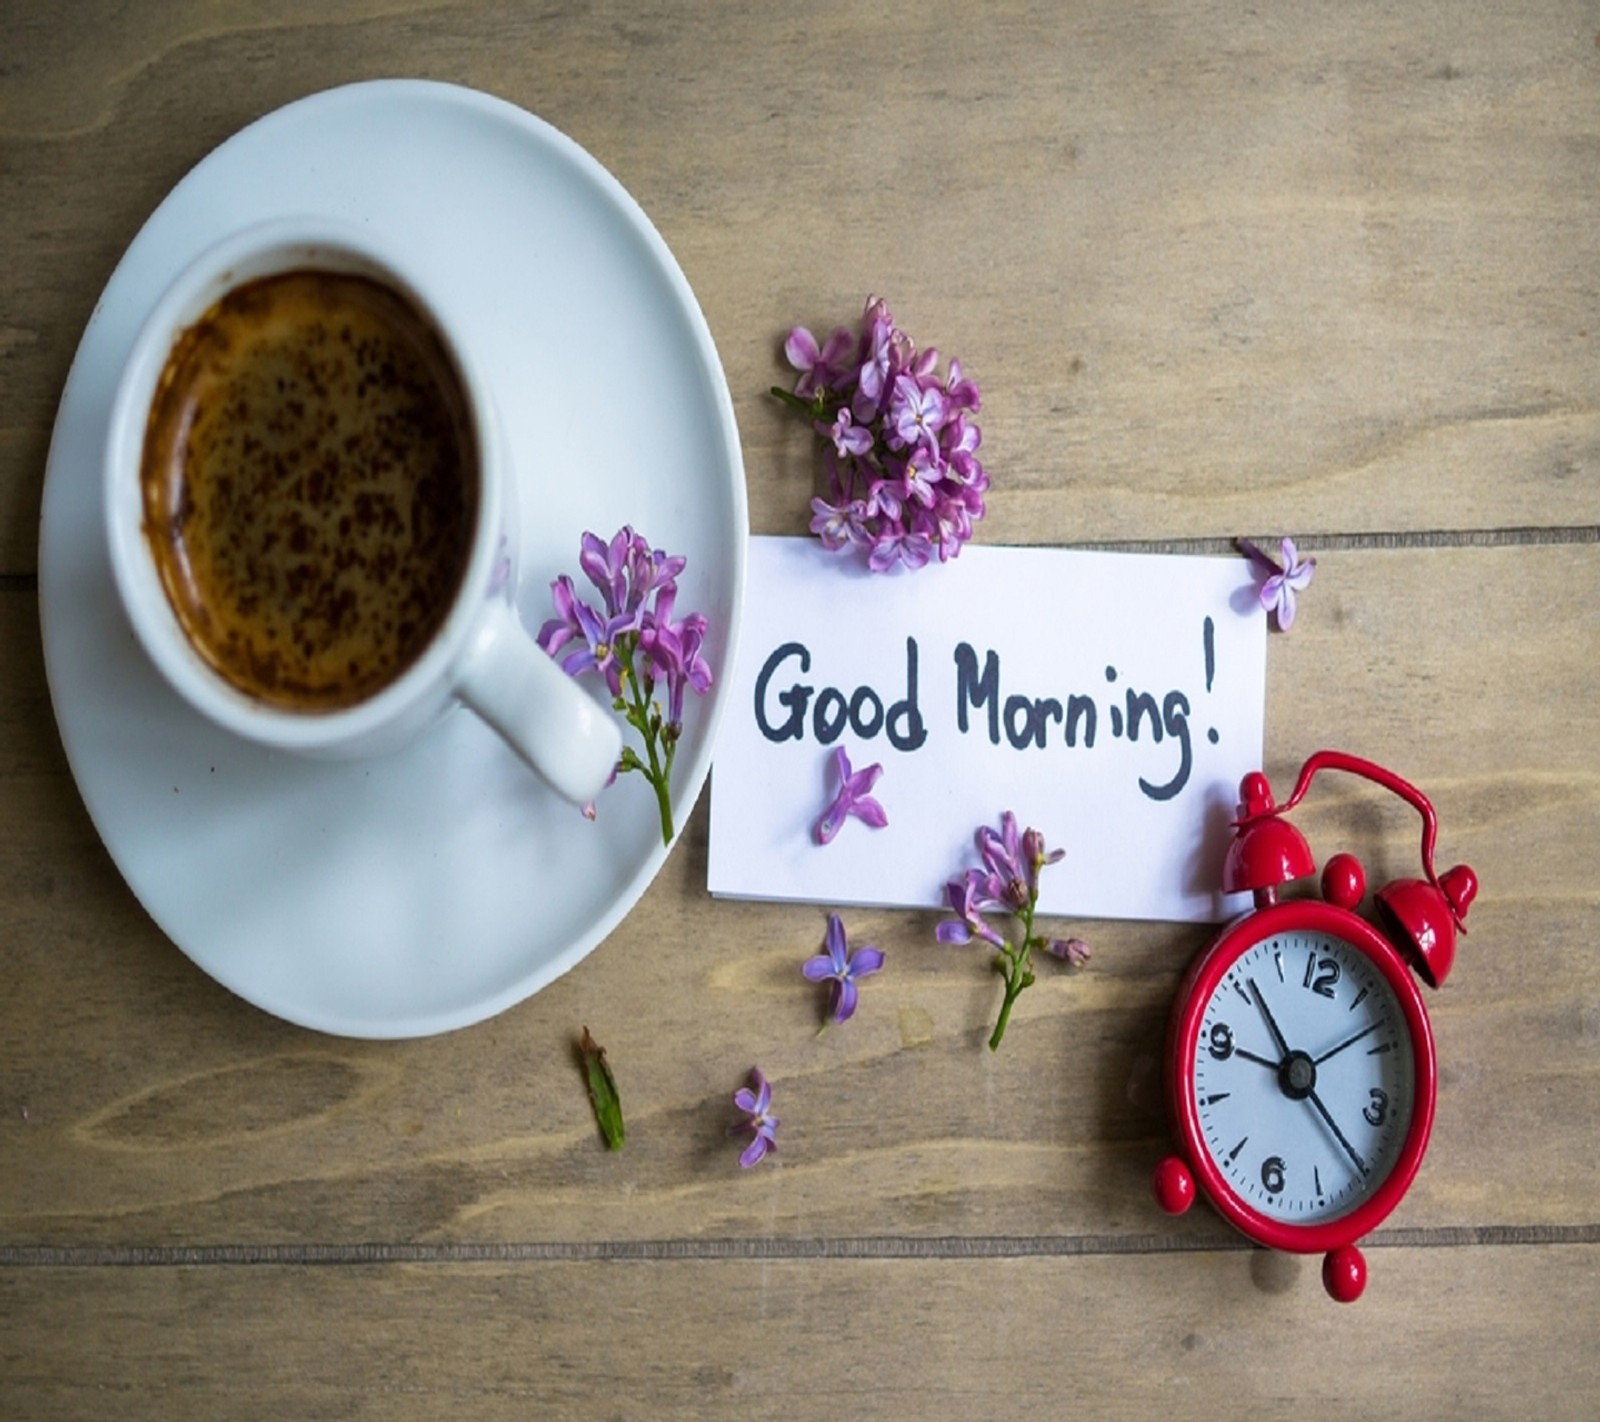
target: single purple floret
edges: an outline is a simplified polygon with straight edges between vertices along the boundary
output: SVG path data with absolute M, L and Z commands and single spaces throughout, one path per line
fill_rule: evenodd
M 968 870 L 962 876 L 948 881 L 946 888 L 947 905 L 957 917 L 941 921 L 936 927 L 935 936 L 939 942 L 954 946 L 964 946 L 977 938 L 1003 949 L 1006 940 L 981 916 L 985 907 L 1002 907 L 984 896 L 985 877 L 979 870 Z
M 862 361 L 857 376 L 857 391 L 853 404 L 855 417 L 865 422 L 879 413 L 886 393 L 890 387 L 898 364 L 897 355 L 903 354 L 905 339 L 894 327 L 893 318 L 882 298 L 870 297 L 863 315 L 864 331 L 861 349 Z
M 1280 542 L 1281 564 L 1249 540 L 1241 537 L 1235 542 L 1263 578 L 1258 594 L 1262 608 L 1275 616 L 1279 630 L 1286 632 L 1292 627 L 1296 614 L 1296 595 L 1311 584 L 1316 564 L 1315 557 L 1301 560 L 1294 539 L 1285 536 Z
M 608 544 L 590 531 L 582 535 L 579 562 L 581 568 L 602 595 L 607 615 L 614 617 L 624 610 L 627 602 L 628 580 L 627 562 L 634 536 L 632 528 L 625 525 Z
M 1064 849 L 1047 851 L 1042 833 L 1031 827 L 1023 833 L 1021 845 L 1022 858 L 1027 874 L 1028 885 L 1031 893 L 1037 894 L 1039 874 L 1043 867 L 1059 862 L 1065 855 Z
M 868 453 L 873 449 L 874 439 L 871 429 L 854 421 L 849 406 L 842 406 L 832 426 L 818 426 L 828 435 L 840 457 L 858 457 Z
M 833 841 L 847 818 L 856 817 L 872 828 L 884 828 L 888 823 L 885 809 L 870 793 L 882 773 L 882 765 L 876 763 L 859 771 L 853 771 L 847 751 L 841 746 L 834 749 L 833 758 L 835 774 L 840 783 L 836 795 L 814 827 L 814 838 L 818 844 L 825 845 Z
M 904 448 L 923 446 L 937 448 L 938 434 L 946 419 L 946 405 L 944 393 L 935 385 L 922 385 L 913 375 L 902 374 L 895 380 L 890 401 L 889 416 L 894 436 Z
M 881 970 L 886 956 L 873 945 L 861 945 L 851 953 L 842 921 L 837 914 L 829 914 L 825 935 L 824 952 L 806 961 L 802 968 L 803 975 L 811 982 L 831 982 L 831 1009 L 833 1022 L 840 1025 L 853 1015 L 858 1001 L 858 980 Z
M 619 639 L 634 629 L 634 620 L 623 614 L 606 620 L 594 609 L 576 596 L 570 578 L 562 574 L 552 584 L 552 598 L 559 616 L 543 625 L 537 639 L 542 648 L 557 660 L 568 675 L 576 676 L 593 669 L 603 674 L 613 697 L 621 693 L 621 669 Z
M 1002 814 L 1000 833 L 985 825 L 976 832 L 977 847 L 986 869 L 985 881 L 987 897 L 1013 910 L 1022 909 L 1029 901 L 1031 884 L 1036 884 L 1036 872 L 1031 875 L 1018 830 L 1015 815 L 1009 809 Z
M 861 501 L 853 501 L 838 508 L 819 498 L 812 498 L 813 516 L 810 527 L 830 552 L 851 545 L 865 545 L 871 542 L 871 536 L 864 527 L 868 507 Z
M 780 1120 L 770 1114 L 771 1094 L 770 1084 L 758 1067 L 752 1067 L 749 1078 L 751 1085 L 740 1089 L 732 1096 L 735 1107 L 748 1118 L 740 1127 L 754 1132 L 753 1138 L 740 1155 L 739 1163 L 742 1168 L 750 1168 L 759 1162 L 770 1150 L 775 1151 L 777 1147 L 775 1136 Z
M 791 330 L 785 342 L 785 354 L 791 365 L 801 373 L 794 392 L 801 397 L 809 397 L 840 382 L 846 371 L 845 363 L 851 355 L 855 342 L 849 331 L 838 327 L 820 349 L 815 338 L 807 328 L 797 326 Z

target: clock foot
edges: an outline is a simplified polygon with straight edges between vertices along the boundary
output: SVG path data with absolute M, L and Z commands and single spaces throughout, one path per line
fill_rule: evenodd
M 1342 1303 L 1352 1303 L 1362 1295 L 1366 1282 L 1366 1263 L 1362 1253 L 1355 1245 L 1346 1245 L 1327 1252 L 1323 1262 L 1323 1280 L 1326 1291 L 1335 1300 Z
M 1182 1214 L 1190 1208 L 1194 1200 L 1195 1186 L 1192 1174 L 1184 1161 L 1176 1156 L 1169 1156 L 1162 1160 L 1155 1171 L 1152 1182 L 1152 1188 L 1156 1201 L 1161 1209 L 1171 1215 Z

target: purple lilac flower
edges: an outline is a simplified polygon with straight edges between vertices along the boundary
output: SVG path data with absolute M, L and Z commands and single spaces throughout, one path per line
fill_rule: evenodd
M 579 562 L 584 573 L 601 593 L 607 615 L 615 616 L 622 612 L 627 602 L 628 582 L 628 558 L 634 535 L 632 529 L 625 525 L 608 544 L 590 531 L 582 535 Z
M 635 537 L 628 551 L 627 565 L 628 583 L 623 610 L 636 616 L 642 615 L 646 600 L 653 594 L 664 596 L 675 589 L 677 575 L 683 571 L 687 561 L 685 557 L 667 555 L 663 550 L 652 550 L 643 538 Z
M 856 423 L 848 406 L 841 406 L 836 419 L 826 430 L 839 457 L 856 457 L 865 455 L 872 450 L 874 442 L 873 434 L 869 426 Z
M 623 615 L 604 620 L 588 604 L 577 598 L 570 578 L 562 574 L 552 585 L 552 598 L 559 616 L 543 624 L 537 640 L 546 652 L 558 658 L 563 670 L 572 677 L 593 669 L 603 675 L 613 696 L 620 695 L 621 684 L 620 637 L 631 629 L 630 620 Z M 570 647 L 564 657 L 557 654 Z
M 851 954 L 842 920 L 837 914 L 829 914 L 824 943 L 824 952 L 806 961 L 802 968 L 803 975 L 811 982 L 831 982 L 831 1013 L 834 1024 L 842 1024 L 854 1014 L 858 999 L 857 981 L 882 969 L 886 955 L 872 945 L 861 945 Z
M 687 690 L 704 695 L 712 686 L 713 672 L 703 653 L 708 627 L 707 618 L 696 612 L 675 620 L 676 580 L 688 561 L 655 548 L 626 524 L 608 541 L 589 531 L 582 536 L 578 563 L 599 594 L 599 608 L 581 598 L 571 578 L 561 574 L 550 584 L 555 616 L 542 625 L 536 641 L 570 676 L 595 671 L 604 677 L 616 709 L 641 737 L 645 756 L 626 746 L 617 770 L 642 772 L 655 792 L 664 842 L 670 844 L 673 835 L 669 784 Z M 657 697 L 658 686 L 664 688 L 667 707 L 663 717 Z M 582 810 L 592 820 L 595 815 L 593 801 Z
M 847 819 L 854 816 L 872 828 L 884 828 L 888 822 L 883 805 L 869 794 L 882 773 L 882 765 L 877 763 L 854 772 L 847 752 L 841 745 L 833 751 L 833 762 L 840 789 L 814 827 L 814 837 L 818 844 L 825 845 L 833 840 Z
M 712 670 L 701 654 L 708 625 L 703 614 L 691 613 L 677 623 L 672 620 L 677 586 L 669 583 L 658 592 L 654 608 L 640 634 L 640 646 L 646 653 L 657 675 L 665 680 L 668 692 L 667 725 L 681 727 L 685 690 L 690 688 L 703 696 L 712 686 Z
M 904 339 L 897 343 L 893 320 L 882 298 L 870 297 L 863 315 L 864 332 L 862 337 L 854 408 L 859 419 L 870 420 L 878 414 L 886 391 L 892 383 L 897 351 L 903 349 Z
M 941 921 L 935 928 L 936 940 L 947 945 L 963 946 L 978 938 L 1003 949 L 1006 940 L 982 917 L 982 909 L 991 902 L 983 893 L 984 877 L 978 870 L 968 870 L 963 875 L 948 882 L 946 888 L 947 902 L 955 918 Z
M 780 1120 L 770 1114 L 771 1096 L 770 1084 L 758 1067 L 752 1067 L 749 1078 L 750 1085 L 739 1089 L 733 1096 L 734 1106 L 748 1118 L 741 1126 L 753 1132 L 753 1138 L 740 1155 L 739 1163 L 742 1168 L 750 1168 L 759 1162 L 770 1150 L 775 1151 L 777 1147 L 775 1135 Z
M 990 902 L 1016 910 L 1027 904 L 1031 888 L 1037 888 L 1037 871 L 1031 869 L 1019 838 L 1016 818 L 1010 810 L 1003 812 L 999 833 L 985 825 L 976 832 L 976 844 L 985 867 L 984 892 Z
M 942 389 L 935 384 L 923 385 L 912 374 L 902 374 L 895 380 L 889 410 L 892 433 L 902 449 L 929 446 L 937 449 L 937 437 L 945 422 L 946 404 Z
M 926 566 L 934 551 L 930 537 L 924 532 L 912 532 L 902 527 L 894 527 L 878 536 L 869 558 L 869 566 L 873 572 L 887 571 L 902 562 L 909 568 L 914 570 Z
M 979 408 L 980 396 L 978 388 L 975 383 L 965 377 L 960 361 L 953 358 L 950 362 L 946 386 L 946 396 L 949 404 L 958 411 L 970 410 L 975 411 Z
M 785 353 L 790 362 L 802 374 L 796 385 L 795 394 L 809 396 L 835 385 L 845 372 L 841 363 L 849 356 L 855 343 L 848 330 L 842 327 L 836 329 L 820 349 L 811 331 L 797 326 L 791 330 L 785 344 Z
M 1246 538 L 1237 539 L 1236 544 L 1264 579 L 1259 589 L 1259 599 L 1263 609 L 1275 615 L 1279 630 L 1286 632 L 1292 627 L 1296 614 L 1296 594 L 1304 590 L 1312 582 L 1316 561 L 1314 557 L 1301 561 L 1293 538 L 1285 537 L 1280 540 L 1281 564 Z
M 1090 957 L 1088 945 L 1080 938 L 1047 939 L 1035 929 L 1040 871 L 1064 858 L 1062 850 L 1048 851 L 1043 835 L 1031 826 L 1019 835 L 1015 815 L 1008 810 L 1002 814 L 999 831 L 987 825 L 977 829 L 975 840 L 983 867 L 967 869 L 946 884 L 946 901 L 954 917 L 939 922 L 934 933 L 940 943 L 962 945 L 981 939 L 996 949 L 992 964 L 1004 980 L 1004 999 L 988 1044 L 993 1052 L 1001 1045 L 1017 996 L 1035 981 L 1030 961 L 1036 949 L 1075 967 L 1084 965 Z M 984 918 L 984 913 L 1000 913 L 1021 926 L 1017 941 L 1010 941 Z
M 1037 893 L 1039 874 L 1043 867 L 1060 862 L 1065 853 L 1064 849 L 1046 850 L 1044 836 L 1037 830 L 1031 827 L 1023 833 L 1021 845 L 1023 862 L 1028 876 L 1028 886 L 1031 892 Z
M 834 508 L 818 497 L 812 500 L 813 517 L 810 530 L 819 536 L 825 548 L 833 552 L 846 546 L 870 542 L 870 537 L 865 531 L 863 525 L 867 515 L 867 505 L 861 501 L 855 501 L 841 508 Z
M 646 603 L 651 595 L 671 585 L 686 564 L 686 558 L 669 556 L 660 550 L 652 550 L 646 540 L 625 524 L 608 544 L 592 533 L 586 532 L 581 539 L 580 566 L 601 594 L 607 616 L 619 620 L 619 625 L 636 629 L 640 624 Z
M 907 499 L 915 502 L 928 509 L 933 508 L 937 498 L 937 484 L 943 480 L 945 467 L 936 454 L 924 446 L 919 446 L 906 463 L 904 475 L 904 492 Z
M 874 297 L 865 304 L 857 339 L 838 329 L 822 348 L 804 327 L 791 330 L 784 351 L 799 375 L 793 391 L 774 392 L 809 417 L 823 445 L 828 494 L 814 500 L 811 527 L 831 552 L 862 547 L 872 572 L 923 568 L 936 554 L 941 563 L 957 556 L 984 515 L 988 477 L 977 455 L 981 437 L 972 417 L 981 405 L 978 388 L 955 359 L 941 377 L 936 349 L 917 350 L 908 336 L 896 326 L 884 300 Z

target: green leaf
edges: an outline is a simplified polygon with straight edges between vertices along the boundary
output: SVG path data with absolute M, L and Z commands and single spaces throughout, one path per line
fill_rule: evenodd
M 625 1131 L 617 1086 L 604 1049 L 596 1043 L 585 1025 L 580 1044 L 589 1095 L 599 1128 L 609 1149 L 620 1150 L 624 1143 Z

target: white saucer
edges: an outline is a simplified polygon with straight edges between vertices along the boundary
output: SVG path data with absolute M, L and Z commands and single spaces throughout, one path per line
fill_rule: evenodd
M 533 627 L 549 615 L 549 580 L 576 567 L 580 533 L 633 525 L 655 545 L 688 556 L 677 608 L 707 614 L 715 690 L 688 705 L 672 795 L 679 828 L 705 781 L 734 651 L 744 583 L 747 510 L 737 431 L 724 375 L 701 312 L 677 264 L 641 209 L 597 162 L 557 131 L 508 103 L 448 85 L 389 80 L 341 88 L 297 102 L 247 127 L 200 163 L 159 206 L 123 256 L 89 322 L 65 388 L 48 461 L 39 556 L 44 653 L 57 720 L 80 793 L 115 862 L 156 923 L 207 973 L 260 1008 L 313 1029 L 360 1037 L 413 1037 L 465 1026 L 517 1003 L 578 962 L 631 908 L 666 858 L 649 789 L 634 774 L 602 794 L 595 824 L 555 798 L 468 712 L 456 712 L 398 755 L 368 763 L 315 763 L 256 749 L 203 722 L 174 696 L 139 649 L 113 590 L 102 528 L 101 467 L 112 390 L 139 323 L 162 289 L 193 256 L 230 230 L 262 218 L 308 211 L 380 227 L 404 241 L 454 303 L 492 381 L 520 473 L 524 556 L 518 606 Z

